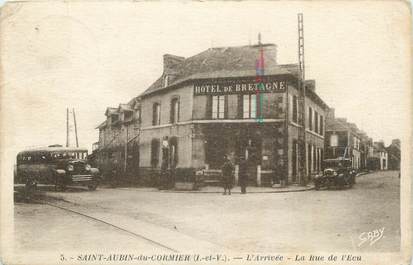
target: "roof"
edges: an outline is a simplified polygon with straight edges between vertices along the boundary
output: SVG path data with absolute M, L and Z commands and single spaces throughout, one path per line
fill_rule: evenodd
M 119 113 L 121 111 L 133 111 L 133 109 L 128 104 L 124 104 L 122 103 L 120 104 L 119 105 L 118 109 Z
M 105 114 L 107 116 L 113 114 L 117 114 L 118 110 L 118 108 L 108 107 L 107 108 Z
M 166 54 L 168 58 L 173 57 L 173 70 L 172 72 L 169 65 L 162 75 L 139 96 L 142 97 L 174 87 L 179 84 L 192 80 L 246 77 L 257 77 L 256 64 L 260 54 L 260 49 L 263 48 L 264 62 L 264 75 L 268 76 L 291 75 L 297 77 L 299 76 L 299 69 L 298 64 L 277 64 L 277 46 L 274 44 L 264 44 L 260 45 L 255 45 L 228 47 L 211 48 L 191 57 L 187 58 Z M 312 90 L 307 90 L 307 95 L 313 99 L 325 109 L 329 106 Z M 163 76 L 168 72 L 168 86 L 164 87 Z M 164 61 L 164 69 L 165 67 L 165 59 Z
M 324 162 L 329 162 L 344 161 L 350 161 L 350 159 L 348 158 L 340 157 L 336 157 L 338 158 L 334 158 L 324 159 Z
M 68 147 L 64 147 L 58 146 L 60 147 L 40 147 L 29 149 L 24 150 L 18 153 L 18 155 L 20 154 L 32 152 L 48 152 L 52 151 L 55 152 L 64 151 L 68 151 L 79 152 L 79 151 L 83 152 L 87 152 L 89 150 L 86 148 Z
M 298 68 L 296 64 L 292 65 L 277 65 L 276 58 L 276 52 L 277 48 L 275 44 L 262 44 L 261 46 L 255 45 L 228 47 L 211 48 L 191 57 L 185 59 L 182 57 L 181 63 L 177 63 L 177 68 L 168 83 L 168 87 L 181 83 L 188 80 L 200 79 L 232 77 L 249 76 L 256 76 L 256 62 L 259 56 L 260 47 L 262 47 L 264 56 L 264 67 L 265 75 L 298 74 Z M 163 84 L 162 75 L 145 91 L 140 96 L 144 96 L 164 89 Z
M 106 120 L 100 124 L 96 127 L 94 128 L 97 129 L 104 128 L 107 124 L 107 120 Z

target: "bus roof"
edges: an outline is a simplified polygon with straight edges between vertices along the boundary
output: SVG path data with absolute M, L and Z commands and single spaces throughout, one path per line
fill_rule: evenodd
M 29 149 L 24 150 L 18 153 L 18 155 L 30 153 L 56 152 L 86 152 L 89 150 L 86 148 L 66 147 L 62 147 L 58 146 L 60 147 L 41 147 L 37 148 Z
M 324 162 L 329 162 L 344 161 L 352 161 L 348 158 L 338 157 L 336 158 L 324 159 Z

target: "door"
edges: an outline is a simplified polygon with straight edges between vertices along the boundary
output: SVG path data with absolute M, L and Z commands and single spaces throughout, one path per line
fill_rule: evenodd
M 257 166 L 261 164 L 261 156 L 262 148 L 261 143 L 262 143 L 259 138 L 245 137 L 241 143 L 241 152 L 245 157 L 247 161 L 248 184 L 251 185 L 257 185 Z

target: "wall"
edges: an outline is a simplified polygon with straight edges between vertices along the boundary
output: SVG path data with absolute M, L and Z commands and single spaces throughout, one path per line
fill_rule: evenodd
M 142 128 L 152 127 L 152 121 L 153 103 L 161 103 L 161 120 L 160 124 L 165 125 L 170 124 L 170 118 L 171 100 L 175 97 L 179 97 L 180 104 L 180 108 L 179 121 L 181 122 L 188 121 L 192 119 L 193 94 L 193 90 L 192 86 L 187 86 L 169 90 L 165 90 L 164 92 L 152 95 L 145 97 L 141 100 L 141 112 L 142 110 L 141 124 Z
M 192 146 L 192 142 L 191 138 L 192 132 L 191 126 L 188 122 L 192 119 L 192 105 L 193 107 L 192 94 L 193 90 L 191 85 L 179 88 L 151 96 L 143 98 L 141 102 L 142 116 L 142 120 L 140 140 L 140 167 L 151 167 L 151 145 L 152 139 L 159 139 L 160 144 L 162 145 L 162 140 L 164 136 L 172 137 L 176 136 L 178 143 L 178 162 L 177 167 L 184 168 L 191 167 Z M 170 124 L 170 113 L 171 107 L 170 102 L 174 97 L 179 97 L 180 104 L 179 121 L 177 124 Z M 153 105 L 155 102 L 161 104 L 161 125 L 152 126 L 152 115 Z M 158 166 L 159 169 L 162 159 L 162 153 L 159 149 Z
M 322 163 L 324 150 L 324 146 L 325 124 L 326 111 L 319 105 L 309 98 L 307 96 L 304 116 L 306 119 L 306 157 L 307 161 L 306 170 L 308 175 L 310 169 L 314 174 L 317 169 L 321 170 Z M 302 127 L 300 124 L 300 118 L 298 118 L 298 123 L 293 122 L 293 95 L 299 97 L 299 92 L 294 86 L 290 86 L 288 94 L 289 100 L 288 115 L 289 119 L 288 134 L 288 178 L 290 182 L 293 178 L 293 146 L 294 140 L 298 140 L 299 135 L 299 131 Z M 323 116 L 323 130 L 322 135 L 315 132 L 314 119 L 314 111 L 316 111 Z M 311 107 L 313 110 L 313 126 L 311 131 L 309 129 L 308 107 Z M 308 144 L 312 145 L 312 149 L 315 148 L 315 154 L 311 153 L 312 161 L 316 160 L 316 165 L 313 163 L 310 164 L 308 158 Z M 300 163 L 298 158 L 296 163 Z M 320 124 L 318 128 L 320 131 Z M 320 123 L 320 117 L 319 119 L 319 125 Z M 299 165 L 297 171 L 297 173 L 299 169 Z M 297 116 L 300 117 L 299 113 Z M 298 177 L 296 179 L 298 182 Z

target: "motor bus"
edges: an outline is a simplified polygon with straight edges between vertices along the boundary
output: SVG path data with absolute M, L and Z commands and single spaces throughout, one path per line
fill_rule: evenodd
M 88 153 L 87 149 L 81 148 L 64 147 L 55 145 L 43 148 L 39 148 L 22 151 L 18 153 L 14 179 L 14 184 L 25 184 L 27 189 L 32 189 L 39 184 L 50 184 L 54 185 L 56 190 L 65 190 L 67 185 L 78 185 L 87 186 L 89 190 L 95 190 L 99 184 L 101 178 L 99 170 L 91 167 L 87 160 Z

